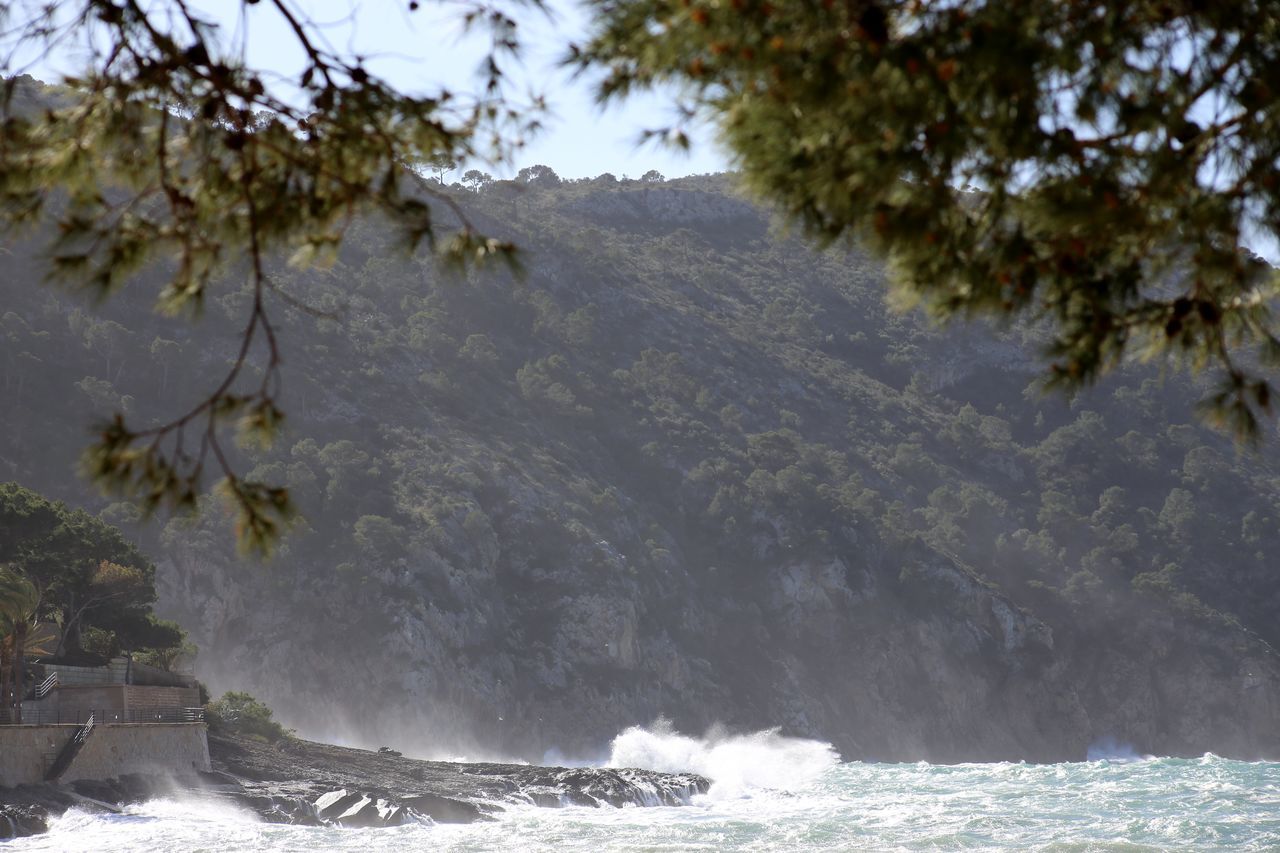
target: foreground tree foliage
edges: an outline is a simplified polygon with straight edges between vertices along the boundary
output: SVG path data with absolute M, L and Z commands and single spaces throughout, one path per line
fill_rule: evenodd
M 216 274 L 251 283 L 239 352 L 212 390 L 190 409 L 146 429 L 131 427 L 118 415 L 86 454 L 86 466 L 96 481 L 137 498 L 144 508 L 194 506 L 207 467 L 222 473 L 224 490 L 240 510 L 239 538 L 249 546 L 264 550 L 293 511 L 286 489 L 239 478 L 227 457 L 223 428 L 233 424 L 244 440 L 269 442 L 284 416 L 277 404 L 280 349 L 269 306 L 274 302 L 306 304 L 306 296 L 280 291 L 267 271 L 267 252 L 287 249 L 302 264 L 331 259 L 354 215 L 377 210 L 401 228 L 408 245 L 436 241 L 435 213 L 448 212 L 447 237 L 437 247 L 450 262 L 511 257 L 512 246 L 478 233 L 460 206 L 421 177 L 415 166 L 472 157 L 504 158 L 533 122 L 503 92 L 501 59 L 515 52 L 514 22 L 499 6 L 478 2 L 463 9 L 468 23 L 489 28 L 493 43 L 481 96 L 465 98 L 443 90 L 419 94 L 400 92 L 365 68 L 361 58 L 335 52 L 316 23 L 290 0 L 244 1 L 243 7 L 262 5 L 286 22 L 306 57 L 298 79 L 286 81 L 242 61 L 239 47 L 183 0 L 151 4 L 105 0 L 0 4 L 0 69 L 10 75 L 43 52 L 82 48 L 89 57 L 82 75 L 40 98 L 11 75 L 0 102 L 0 216 L 9 227 L 52 218 L 59 229 L 48 250 L 55 273 L 102 296 L 111 293 L 150 261 L 163 260 L 169 277 L 157 301 L 164 312 L 199 311 Z M 540 0 L 516 0 L 515 5 L 537 7 Z
M 1280 358 L 1272 309 L 1276 276 L 1241 246 L 1247 237 L 1274 245 L 1280 216 L 1280 97 L 1280 3 L 1121 2 L 857 0 L 839 3 L 768 2 L 764 0 L 592 0 L 597 30 L 573 60 L 585 69 L 606 68 L 599 94 L 607 101 L 672 80 L 686 87 L 689 112 L 714 118 L 751 188 L 825 240 L 854 235 L 892 258 L 898 297 L 927 304 L 938 316 L 1038 316 L 1052 328 L 1052 380 L 1069 389 L 1093 381 L 1134 351 L 1225 371 L 1222 387 L 1205 401 L 1207 412 L 1246 439 L 1257 438 L 1260 414 L 1270 415 L 1272 387 L 1259 368 Z
M 603 71 L 603 99 L 673 81 L 685 89 L 688 113 L 716 121 L 749 187 L 825 240 L 856 236 L 892 257 L 898 296 L 923 301 L 940 316 L 1036 317 L 1051 329 L 1052 380 L 1069 389 L 1093 381 L 1132 352 L 1224 370 L 1223 384 L 1205 399 L 1206 411 L 1245 440 L 1256 439 L 1273 392 L 1263 369 L 1280 357 L 1271 311 L 1275 276 L 1240 246 L 1246 237 L 1273 241 L 1280 208 L 1276 82 L 1280 73 L 1276 3 L 1061 2 L 1001 3 L 864 0 L 823 4 L 742 0 L 593 0 L 594 32 L 569 60 L 588 73 Z M 90 54 L 85 73 L 51 103 L 35 104 L 8 93 L 0 139 L 0 200 L 9 223 L 54 217 L 60 229 L 51 253 L 55 269 L 106 294 L 152 258 L 171 258 L 161 306 L 173 311 L 199 307 L 215 272 L 227 269 L 251 282 L 240 351 L 215 389 L 187 412 L 143 430 L 113 420 L 87 455 L 93 478 L 137 497 L 146 509 L 194 504 L 208 465 L 240 510 L 239 536 L 248 546 L 264 550 L 293 511 L 287 489 L 239 477 L 224 448 L 222 431 L 234 423 L 245 439 L 266 442 L 278 429 L 279 345 L 268 305 L 307 299 L 277 286 L 266 265 L 267 252 L 288 248 L 301 263 L 332 257 L 354 215 L 374 209 L 402 226 L 411 243 L 438 235 L 434 214 L 449 211 L 442 251 L 450 259 L 511 257 L 512 245 L 481 235 L 441 181 L 443 165 L 484 157 L 501 162 L 536 124 L 537 104 L 516 105 L 506 96 L 502 61 L 520 49 L 514 14 L 482 0 L 462 6 L 467 23 L 488 27 L 493 39 L 481 97 L 404 93 L 370 72 L 361 57 L 333 50 L 297 2 L 243 0 L 243 31 L 259 13 L 283 17 L 307 57 L 296 80 L 244 65 L 234 44 L 183 1 L 66 0 L 10 4 L 4 30 L 11 74 L 22 56 L 78 41 Z M 527 186 L 546 177 L 526 169 Z

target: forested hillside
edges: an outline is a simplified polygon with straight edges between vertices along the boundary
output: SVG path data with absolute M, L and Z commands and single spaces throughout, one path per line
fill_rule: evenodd
M 197 521 L 163 520 L 131 528 L 158 562 L 159 612 L 181 623 L 201 649 L 199 675 L 215 689 L 248 688 L 298 730 L 425 753 L 592 754 L 623 726 L 666 715 L 681 729 L 767 727 L 832 740 L 848 759 L 1082 758 L 1091 742 L 1114 738 L 1147 752 L 1280 757 L 1279 492 L 1274 438 L 1255 455 L 1200 425 L 1191 409 L 1204 390 L 1138 365 L 1073 401 L 1041 394 L 1036 330 L 934 329 L 921 316 L 888 310 L 881 266 L 859 252 L 819 251 L 773 230 L 767 214 L 737 197 L 727 177 L 565 182 L 540 169 L 515 182 L 474 181 L 454 191 L 480 223 L 523 247 L 528 276 L 441 273 L 429 259 L 404 257 L 377 221 L 358 222 L 331 270 L 272 269 L 278 288 L 332 317 L 277 304 L 285 358 L 286 439 L 267 451 L 244 451 L 243 469 L 292 488 L 303 518 L 267 566 L 236 558 L 228 522 L 213 508 Z M 128 525 L 136 511 L 95 498 L 73 469 L 92 422 L 122 408 L 140 423 L 177 413 L 203 393 L 232 356 L 247 299 L 230 277 L 196 323 L 157 316 L 146 276 L 102 304 L 41 285 L 40 263 L 14 244 L 0 265 L 2 376 L 0 475 Z

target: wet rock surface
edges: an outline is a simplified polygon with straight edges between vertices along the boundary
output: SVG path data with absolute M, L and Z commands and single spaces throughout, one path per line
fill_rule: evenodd
M 709 780 L 692 774 L 669 774 L 633 769 L 562 768 L 490 763 L 472 764 L 416 760 L 393 753 L 359 750 L 299 740 L 270 744 L 232 735 L 209 733 L 210 755 L 214 771 L 180 779 L 128 775 L 111 780 L 0 788 L 0 839 L 32 835 L 45 831 L 49 820 L 73 807 L 112 812 L 130 804 L 161 796 L 198 796 L 223 800 L 252 812 L 269 822 L 354 827 L 394 826 L 409 822 L 462 823 L 489 820 L 509 806 L 563 807 L 680 806 L 709 788 Z

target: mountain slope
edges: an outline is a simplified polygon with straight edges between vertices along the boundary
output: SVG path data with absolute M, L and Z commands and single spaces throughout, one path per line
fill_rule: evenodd
M 1278 491 L 1273 449 L 1242 457 L 1190 415 L 1198 390 L 1138 367 L 1071 403 L 1035 393 L 1037 331 L 939 330 L 883 307 L 883 270 L 858 252 L 820 253 L 775 231 L 764 213 L 737 197 L 723 176 L 664 182 L 495 183 L 463 198 L 475 218 L 526 247 L 529 276 L 442 277 L 428 261 L 399 259 L 377 222 L 357 223 L 337 266 L 326 272 L 273 271 L 281 288 L 341 317 L 319 320 L 283 307 L 289 435 L 272 451 L 244 457 L 253 474 L 293 486 L 306 520 L 266 568 L 235 559 L 221 514 L 137 529 L 160 562 L 161 610 L 192 632 L 210 685 L 247 687 L 303 732 L 429 753 L 592 754 L 623 726 L 665 715 L 680 728 L 782 726 L 785 733 L 829 738 L 849 758 L 956 760 L 1082 758 L 1091 742 L 1113 738 L 1150 753 L 1280 755 L 1280 585 L 1274 564 Z M 195 326 L 150 316 L 145 280 L 90 312 L 72 297 L 32 286 L 39 267 L 19 248 L 3 275 L 6 391 L 0 471 L 48 494 L 85 501 L 68 467 L 90 418 L 121 404 L 145 417 L 194 397 L 231 351 L 244 297 L 229 280 Z M 130 509 L 114 504 L 103 512 L 125 522 Z

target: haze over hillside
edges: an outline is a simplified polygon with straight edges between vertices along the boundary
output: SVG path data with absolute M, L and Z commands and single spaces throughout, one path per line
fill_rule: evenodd
M 200 672 L 214 690 L 248 688 L 302 732 L 427 753 L 596 754 L 622 727 L 664 715 L 682 729 L 771 727 L 832 741 L 848 760 L 1078 759 L 1103 738 L 1162 754 L 1280 755 L 1280 588 L 1274 447 L 1243 456 L 1192 416 L 1198 390 L 1137 367 L 1072 402 L 1039 396 L 1033 331 L 933 330 L 919 317 L 886 310 L 881 266 L 858 253 L 820 252 L 771 230 L 768 216 L 734 194 L 726 177 L 619 183 L 609 178 L 566 184 L 545 176 L 458 192 L 478 221 L 523 246 L 529 276 L 442 276 L 429 259 L 402 259 L 378 222 L 358 222 L 331 271 L 273 270 L 281 289 L 340 317 L 322 320 L 281 306 L 289 435 L 271 451 L 245 455 L 245 470 L 293 489 L 305 519 L 267 567 L 237 559 L 220 514 L 134 528 L 159 565 L 160 612 L 181 622 L 201 649 Z M 215 292 L 199 324 L 157 317 L 146 277 L 100 306 L 36 284 L 39 265 L 14 244 L 1 273 L 4 406 L 0 475 L 80 506 L 90 501 L 71 467 L 92 420 L 121 407 L 138 418 L 171 414 L 199 395 L 231 354 L 246 296 L 230 285 Z M 131 520 L 131 507 L 96 505 L 113 524 Z

